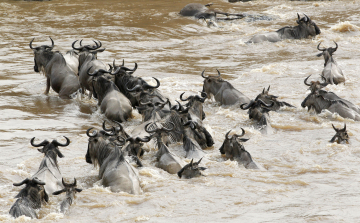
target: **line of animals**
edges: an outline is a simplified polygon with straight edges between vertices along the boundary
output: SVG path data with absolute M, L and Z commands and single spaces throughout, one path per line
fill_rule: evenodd
M 203 124 L 205 117 L 202 103 L 212 96 L 222 105 L 240 105 L 241 110 L 248 110 L 249 118 L 256 120 L 255 128 L 266 134 L 273 132 L 270 122 L 269 112 L 279 110 L 282 106 L 295 107 L 287 102 L 278 101 L 276 96 L 269 94 L 270 86 L 262 92 L 252 101 L 228 82 L 222 79 L 219 70 L 217 76 L 205 76 L 205 70 L 200 74 L 204 79 L 203 88 L 199 95 L 191 95 L 184 99 L 185 92 L 180 95 L 180 100 L 187 103 L 183 105 L 177 100 L 175 106 L 159 91 L 160 81 L 154 77 L 156 85 L 152 86 L 141 78 L 133 75 L 137 68 L 137 63 L 133 69 L 124 66 L 124 60 L 120 66 L 114 62 L 108 65 L 97 59 L 97 53 L 105 51 L 100 41 L 94 41 L 95 45 L 82 45 L 82 40 L 76 48 L 77 40 L 71 44 L 73 49 L 64 54 L 52 51 L 55 43 L 50 37 L 52 44 L 33 47 L 34 37 L 29 44 L 34 53 L 34 72 L 42 71 L 47 80 L 45 94 L 49 93 L 50 87 L 63 99 L 72 99 L 77 93 L 81 93 L 81 98 L 87 91 L 89 99 L 96 98 L 101 111 L 114 124 L 109 127 L 105 120 L 100 131 L 89 128 L 86 132 L 88 138 L 88 148 L 85 157 L 87 163 L 99 166 L 99 178 L 104 186 L 115 192 L 122 191 L 133 194 L 142 194 L 137 170 L 129 162 L 134 162 L 139 167 L 143 166 L 141 159 L 145 152 L 144 143 L 154 140 L 157 150 L 157 167 L 186 179 L 200 176 L 206 168 L 199 165 L 205 153 L 203 150 L 212 147 L 214 143 L 213 138 Z M 70 145 L 70 141 L 65 135 L 66 143 L 44 141 L 36 145 L 34 137 L 30 142 L 33 147 L 42 147 L 38 151 L 45 154 L 37 172 L 33 176 L 13 185 L 17 186 L 26 185 L 15 198 L 18 198 L 11 208 L 9 213 L 15 218 L 23 215 L 33 218 L 38 218 L 36 211 L 41 207 L 42 202 L 50 200 L 48 194 L 56 195 L 67 192 L 60 206 L 60 212 L 66 213 L 80 189 L 76 187 L 76 178 L 72 184 L 65 183 L 56 159 L 65 157 L 58 148 Z M 345 118 L 360 120 L 360 109 L 350 102 L 321 89 L 329 84 L 338 84 L 346 81 L 332 56 L 338 47 L 336 43 L 336 48 L 318 48 L 325 60 L 324 69 L 321 75 L 323 82 L 317 81 L 308 82 L 309 76 L 303 82 L 310 87 L 311 92 L 302 103 L 302 107 L 314 108 L 317 114 L 326 109 Z M 225 139 L 219 150 L 227 159 L 235 160 L 246 168 L 257 169 L 258 167 L 242 143 L 248 141 L 244 136 L 246 131 L 241 127 L 243 133 L 230 135 L 231 130 L 225 134 Z M 142 115 L 142 123 L 128 134 L 120 123 L 132 117 L 133 107 Z M 345 128 L 339 129 L 332 125 L 337 133 L 329 142 L 348 143 L 349 137 Z M 171 145 L 182 141 L 186 159 L 192 159 L 188 164 L 171 150 Z M 295 30 L 288 27 L 284 27 L 278 34 L 280 39 Z M 304 23 L 311 27 L 314 23 L 306 16 L 298 19 L 299 26 Z M 255 36 L 252 42 L 257 42 Z

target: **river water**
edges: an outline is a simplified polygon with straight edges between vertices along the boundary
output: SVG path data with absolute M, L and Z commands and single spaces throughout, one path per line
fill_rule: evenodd
M 314 79 L 318 78 L 323 68 L 324 60 L 315 56 L 320 52 L 315 48 L 321 40 L 324 46 L 333 46 L 333 39 L 340 46 L 334 56 L 346 76 L 346 85 L 325 87 L 329 90 L 359 106 L 360 10 L 359 1 L 318 1 L 304 2 L 280 0 L 270 1 L 264 0 L 242 3 L 229 3 L 224 0 L 214 0 L 214 7 L 229 12 L 245 12 L 252 15 L 265 15 L 273 19 L 253 21 L 248 19 L 218 24 L 221 28 L 208 28 L 204 22 L 179 16 L 178 12 L 190 1 L 154 0 L 150 1 L 132 0 L 57 0 L 41 2 L 13 1 L 5 0 L 0 2 L 0 65 L 2 69 L 0 76 L 0 104 L 2 114 L 0 118 L 0 221 L 10 222 L 39 221 L 23 217 L 14 220 L 8 213 L 20 188 L 11 185 L 15 182 L 19 182 L 35 173 L 43 157 L 29 142 L 32 137 L 36 137 L 38 142 L 45 139 L 66 142 L 62 136 L 70 137 L 70 146 L 60 148 L 65 157 L 59 160 L 60 171 L 69 183 L 76 176 L 79 187 L 84 189 L 77 197 L 68 215 L 59 214 L 58 203 L 64 195 L 50 196 L 50 202 L 42 207 L 39 212 L 40 222 L 357 222 L 360 216 L 358 209 L 360 204 L 360 126 L 358 122 L 325 112 L 318 115 L 301 108 L 300 104 L 309 92 L 303 82 L 305 77 L 312 74 Z M 216 75 L 216 69 L 220 70 L 224 79 L 230 82 L 247 96 L 253 99 L 267 86 L 271 84 L 271 93 L 297 107 L 270 113 L 274 134 L 264 135 L 254 128 L 246 112 L 237 107 L 222 107 L 212 99 L 204 102 L 204 109 L 207 117 L 204 123 L 214 137 L 215 146 L 207 150 L 201 165 L 208 168 L 202 177 L 186 180 L 156 168 L 154 144 L 148 143 L 145 147 L 150 151 L 143 156 L 144 168 L 138 168 L 143 194 L 134 196 L 124 193 L 114 193 L 103 187 L 97 177 L 98 169 L 85 162 L 88 138 L 85 132 L 89 127 L 101 128 L 104 117 L 97 108 L 95 99 L 62 100 L 51 90 L 48 96 L 44 96 L 45 78 L 34 71 L 33 52 L 29 48 L 29 41 L 35 36 L 34 45 L 50 44 L 49 35 L 55 40 L 55 49 L 64 53 L 71 48 L 71 43 L 79 38 L 90 44 L 93 39 L 100 40 L 106 50 L 97 57 L 107 63 L 125 59 L 125 66 L 132 67 L 136 61 L 139 67 L 135 74 L 154 84 L 151 77 L 157 77 L 161 82 L 160 90 L 173 101 L 179 99 L 179 95 L 185 91 L 185 95 L 195 94 L 202 89 L 203 78 L 199 75 L 206 68 L 206 75 Z M 278 29 L 287 25 L 296 25 L 297 13 L 305 13 L 321 28 L 321 34 L 314 39 L 286 40 L 276 43 L 245 44 L 254 34 Z M 246 137 L 251 139 L 243 144 L 261 169 L 251 170 L 223 158 L 218 150 L 222 143 L 226 132 L 232 129 L 234 133 L 241 133 L 241 127 L 246 130 Z M 350 145 L 330 144 L 329 140 L 335 133 L 331 124 L 341 128 L 345 122 L 350 136 Z M 123 124 L 128 132 L 141 122 L 141 116 L 134 111 L 134 118 Z M 171 147 L 178 155 L 184 155 L 180 144 Z M 204 4 L 208 1 L 197 1 Z

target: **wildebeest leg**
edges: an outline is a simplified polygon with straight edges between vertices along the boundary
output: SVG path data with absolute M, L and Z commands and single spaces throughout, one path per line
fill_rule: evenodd
M 50 78 L 47 78 L 46 87 L 45 91 L 44 92 L 45 95 L 48 95 L 50 88 Z

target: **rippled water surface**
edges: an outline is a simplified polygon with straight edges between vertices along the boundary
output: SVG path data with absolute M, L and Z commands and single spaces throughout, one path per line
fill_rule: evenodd
M 71 181 L 75 176 L 83 192 L 79 193 L 68 215 L 58 214 L 58 204 L 62 197 L 50 196 L 50 202 L 39 211 L 40 222 L 294 222 L 357 222 L 359 218 L 360 192 L 360 126 L 358 122 L 326 112 L 317 115 L 302 108 L 300 104 L 309 92 L 303 82 L 305 77 L 311 74 L 317 79 L 323 68 L 323 58 L 318 58 L 317 44 L 322 40 L 324 46 L 333 46 L 333 40 L 340 45 L 334 57 L 346 76 L 346 83 L 325 88 L 359 106 L 360 10 L 359 1 L 316 1 L 304 2 L 281 0 L 270 1 L 262 0 L 243 3 L 229 3 L 224 0 L 215 0 L 213 6 L 227 12 L 245 12 L 252 15 L 265 15 L 274 20 L 251 21 L 247 19 L 219 24 L 220 28 L 208 28 L 204 22 L 179 16 L 178 12 L 190 1 L 154 0 L 150 1 L 132 0 L 57 0 L 41 2 L 13 1 L 6 0 L 0 2 L 0 63 L 2 70 L 0 77 L 0 104 L 2 114 L 0 118 L 0 221 L 38 221 L 23 217 L 13 220 L 8 213 L 20 188 L 11 185 L 15 182 L 19 182 L 35 173 L 43 157 L 29 142 L 31 138 L 65 141 L 62 136 L 70 137 L 70 146 L 60 148 L 65 157 L 59 160 L 60 169 L 66 180 Z M 155 148 L 151 142 L 145 147 L 150 151 L 143 156 L 144 168 L 138 168 L 143 195 L 131 195 L 124 193 L 114 193 L 103 187 L 97 177 L 98 169 L 85 162 L 88 138 L 85 132 L 89 127 L 100 128 L 105 117 L 98 110 L 94 99 L 61 100 L 51 89 L 49 96 L 44 95 L 45 77 L 34 72 L 33 52 L 29 47 L 30 40 L 35 37 L 34 45 L 50 44 L 49 35 L 55 40 L 55 49 L 63 53 L 70 49 L 73 41 L 80 39 L 89 44 L 94 39 L 101 41 L 106 50 L 97 57 L 107 63 L 125 59 L 125 65 L 131 68 L 136 61 L 139 67 L 135 74 L 152 83 L 152 77 L 157 77 L 161 82 L 160 90 L 174 102 L 184 90 L 187 95 L 194 94 L 202 89 L 203 78 L 199 75 L 206 68 L 206 75 L 216 75 L 216 69 L 220 70 L 223 77 L 250 98 L 254 98 L 266 87 L 271 85 L 271 93 L 297 107 L 270 113 L 274 134 L 264 135 L 254 128 L 246 112 L 236 107 L 224 107 L 212 100 L 207 100 L 204 105 L 206 116 L 204 123 L 214 137 L 215 146 L 207 150 L 202 165 L 208 168 L 202 177 L 184 180 L 155 167 Z M 296 25 L 297 13 L 306 13 L 320 28 L 322 33 L 314 39 L 296 40 L 287 40 L 276 43 L 245 44 L 254 34 L 274 30 L 287 25 Z M 249 170 L 232 161 L 225 160 L 218 151 L 228 130 L 241 134 L 241 126 L 250 140 L 243 144 L 261 169 Z M 350 144 L 340 145 L 328 143 L 335 132 L 330 124 L 341 127 L 345 122 L 350 136 Z M 123 124 L 128 132 L 141 122 L 141 116 L 134 110 L 134 118 Z M 172 146 L 175 153 L 184 155 L 180 144 Z M 204 4 L 208 1 L 197 1 Z

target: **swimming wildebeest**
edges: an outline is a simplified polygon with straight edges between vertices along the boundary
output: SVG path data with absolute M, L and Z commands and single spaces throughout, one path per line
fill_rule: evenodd
M 203 152 L 202 148 L 196 139 L 197 138 L 204 142 L 205 146 L 206 147 L 207 147 L 206 142 L 206 138 L 202 133 L 199 129 L 196 129 L 196 123 L 189 121 L 183 124 L 184 128 L 183 143 L 183 147 L 186 152 L 186 153 L 185 157 L 193 159 L 194 158 L 199 159 L 205 155 L 204 150 Z
M 204 170 L 208 169 L 204 167 L 200 167 L 199 165 L 202 159 L 202 158 L 197 162 L 193 162 L 193 158 L 190 163 L 186 164 L 177 174 L 178 174 L 179 178 L 183 178 L 188 179 L 201 176 L 202 175 L 201 171 Z
M 311 92 L 304 100 L 301 105 L 303 108 L 308 107 L 308 111 L 314 109 L 317 114 L 321 113 L 322 111 L 326 109 L 332 113 L 336 113 L 340 115 L 340 116 L 344 118 L 348 118 L 352 119 L 356 121 L 360 121 L 360 108 L 349 101 L 348 101 L 337 96 L 335 93 L 326 91 L 319 89 L 327 85 L 327 83 L 321 83 L 318 81 L 311 81 L 311 84 L 307 83 L 308 78 L 312 75 L 309 75 L 304 81 L 304 85 L 310 86 Z
M 245 131 L 242 127 L 242 134 L 240 135 L 235 134 L 230 137 L 228 137 L 228 136 L 231 131 L 227 132 L 225 136 L 225 140 L 220 148 L 220 153 L 225 155 L 227 159 L 235 160 L 236 161 L 241 164 L 243 164 L 245 168 L 250 169 L 258 169 L 257 165 L 253 162 L 252 158 L 249 152 L 245 150 L 245 149 L 242 143 L 247 141 L 250 139 L 240 138 L 241 137 L 245 135 Z
M 280 107 L 286 106 L 291 107 L 296 107 L 286 102 L 279 101 L 277 100 L 278 96 L 271 95 L 269 94 L 270 86 L 270 84 L 267 90 L 263 89 L 262 93 L 261 93 L 256 97 L 255 101 L 258 101 L 256 100 L 260 99 L 264 102 L 268 104 L 272 104 L 270 103 L 274 102 L 274 104 L 271 108 L 270 106 L 269 109 L 271 111 L 276 111 L 280 109 Z
M 115 141 L 108 143 L 107 139 L 101 139 L 102 137 L 97 134 L 97 132 L 90 134 L 88 129 L 87 134 L 89 137 L 88 149 L 86 155 L 86 162 L 92 164 L 100 166 L 99 173 L 99 178 L 102 179 L 102 182 L 105 187 L 110 187 L 111 192 L 118 192 L 123 191 L 132 194 L 141 194 L 142 192 L 140 185 L 140 181 L 137 173 L 135 169 L 125 159 L 124 155 L 119 146 Z M 121 146 L 125 144 L 125 139 L 122 139 Z
M 240 14 L 234 14 L 218 11 L 220 10 L 209 9 L 209 7 L 213 4 L 211 3 L 204 5 L 203 5 L 199 3 L 189 3 L 191 4 L 187 4 L 180 12 L 180 15 L 185 16 L 193 16 L 198 19 L 201 18 L 216 20 L 231 20 L 240 19 L 244 17 L 244 15 L 239 13 Z M 228 16 L 224 18 L 220 18 L 216 16 L 219 14 L 223 15 Z M 228 17 L 230 16 L 236 16 L 234 17 Z
M 156 152 L 156 157 L 158 161 L 158 167 L 166 171 L 171 174 L 174 174 L 180 171 L 181 169 L 185 164 L 179 157 L 170 151 L 168 147 L 164 144 L 163 139 L 162 141 L 163 135 L 167 134 L 173 130 L 175 126 L 175 124 L 171 123 L 173 127 L 169 128 L 163 127 L 160 128 L 156 127 L 155 129 L 151 130 L 147 129 L 149 128 L 147 127 L 153 123 L 150 123 L 145 126 L 145 130 L 149 133 L 153 133 L 150 137 L 155 139 L 158 150 L 157 154 Z
M 88 70 L 88 75 L 92 77 L 93 87 L 93 91 L 94 97 L 98 99 L 98 105 L 100 106 L 101 112 L 105 114 L 108 119 L 113 120 L 120 122 L 124 122 L 131 117 L 132 109 L 131 103 L 130 103 L 129 99 L 125 97 L 114 83 L 102 74 L 109 72 L 102 69 L 96 70 L 92 73 L 89 73 L 91 66 Z
M 257 43 L 265 41 L 274 42 L 280 41 L 284 39 L 297 39 L 308 38 L 309 36 L 313 37 L 320 34 L 321 32 L 319 28 L 309 17 L 304 14 L 305 16 L 301 19 L 298 13 L 298 20 L 296 21 L 298 25 L 294 27 L 290 26 L 287 26 L 280 29 L 276 31 L 263 34 L 258 34 L 251 38 L 247 43 Z
M 69 209 L 73 202 L 75 198 L 75 194 L 81 192 L 82 190 L 83 189 L 76 188 L 76 180 L 74 177 L 74 183 L 72 184 L 68 184 L 64 182 L 64 179 L 62 179 L 62 182 L 65 188 L 61 190 L 54 192 L 53 191 L 53 195 L 58 195 L 64 192 L 66 192 L 66 196 L 65 197 L 60 204 L 60 212 L 65 214 Z
M 80 47 L 75 47 L 75 45 L 78 40 L 77 40 L 72 43 L 72 48 L 75 50 L 79 51 L 78 56 L 79 54 L 79 73 L 78 71 L 80 85 L 82 92 L 82 94 L 85 94 L 85 90 L 89 90 L 89 94 L 88 98 L 91 99 L 93 92 L 92 78 L 88 75 L 88 71 L 92 73 L 97 70 L 105 70 L 107 69 L 106 64 L 102 61 L 97 59 L 97 53 L 102 52 L 106 49 L 105 48 L 101 48 L 102 44 L 100 41 L 96 42 L 97 41 L 94 41 L 95 45 L 91 46 L 92 45 L 86 45 L 82 46 L 81 42 L 83 41 L 81 39 L 80 43 Z M 109 73 L 111 72 L 107 72 L 105 73 Z
M 54 46 L 54 42 L 51 38 L 52 46 L 44 45 L 37 47 L 33 47 L 32 44 L 35 38 L 32 39 L 29 45 L 34 53 L 34 72 L 40 72 L 41 70 L 47 79 L 46 84 L 46 89 L 44 94 L 48 94 L 51 87 L 54 91 L 58 93 L 60 98 L 67 99 L 71 98 L 71 95 L 80 89 L 80 85 L 77 74 L 69 67 L 67 65 L 66 61 L 61 53 L 52 51 Z
M 334 40 L 334 42 L 336 46 L 335 48 L 330 47 L 328 48 L 320 48 L 321 41 L 318 45 L 317 49 L 323 52 L 316 55 L 319 57 L 323 55 L 325 61 L 324 65 L 324 69 L 322 72 L 322 76 L 325 80 L 326 83 L 332 84 L 336 84 L 336 85 L 340 83 L 345 82 L 345 79 L 341 69 L 339 67 L 335 60 L 333 58 L 333 53 L 337 50 L 338 46 L 338 45 Z
M 221 105 L 233 105 L 238 103 L 242 104 L 246 103 L 247 105 L 250 101 L 250 99 L 242 93 L 233 87 L 229 82 L 225 81 L 221 78 L 221 73 L 217 69 L 218 75 L 219 76 L 204 76 L 204 74 L 205 70 L 204 70 L 201 75 L 204 79 L 203 90 L 207 95 L 207 96 L 210 100 L 212 94 L 213 95 L 216 101 L 221 103 Z
M 49 141 L 45 140 L 38 144 L 34 144 L 35 137 L 31 139 L 31 145 L 35 147 L 44 147 L 38 150 L 39 152 L 44 153 L 44 157 L 41 163 L 37 172 L 32 176 L 37 178 L 46 183 L 45 189 L 48 194 L 52 194 L 55 191 L 63 189 L 62 178 L 58 165 L 57 161 L 57 157 L 63 158 L 64 156 L 60 151 L 58 147 L 60 146 L 65 147 L 70 144 L 70 140 L 64 136 L 66 143 L 62 144 L 54 140 L 50 143 Z
M 340 129 L 336 128 L 332 123 L 332 126 L 336 132 L 336 133 L 332 138 L 330 141 L 331 143 L 336 142 L 339 144 L 348 143 L 349 143 L 349 136 L 346 129 L 346 124 L 344 124 L 344 128 L 342 129 Z
M 31 179 L 28 178 L 19 183 L 14 183 L 13 186 L 20 186 L 26 183 L 26 185 L 14 198 L 18 198 L 11 208 L 9 212 L 10 215 L 16 218 L 24 215 L 28 217 L 34 218 L 38 218 L 36 211 L 36 209 L 40 209 L 43 201 L 49 202 L 49 198 L 44 188 L 45 183 L 39 180 L 39 179 L 35 177 Z
M 276 103 L 272 102 L 268 104 L 264 102 L 260 99 L 256 100 L 251 100 L 249 104 L 244 104 L 240 105 L 241 109 L 245 110 L 249 109 L 248 113 L 249 115 L 249 119 L 253 119 L 257 121 L 256 128 L 260 130 L 262 133 L 266 134 L 270 134 L 274 131 L 273 130 L 270 123 L 270 117 L 268 113 L 269 112 L 271 107 Z

